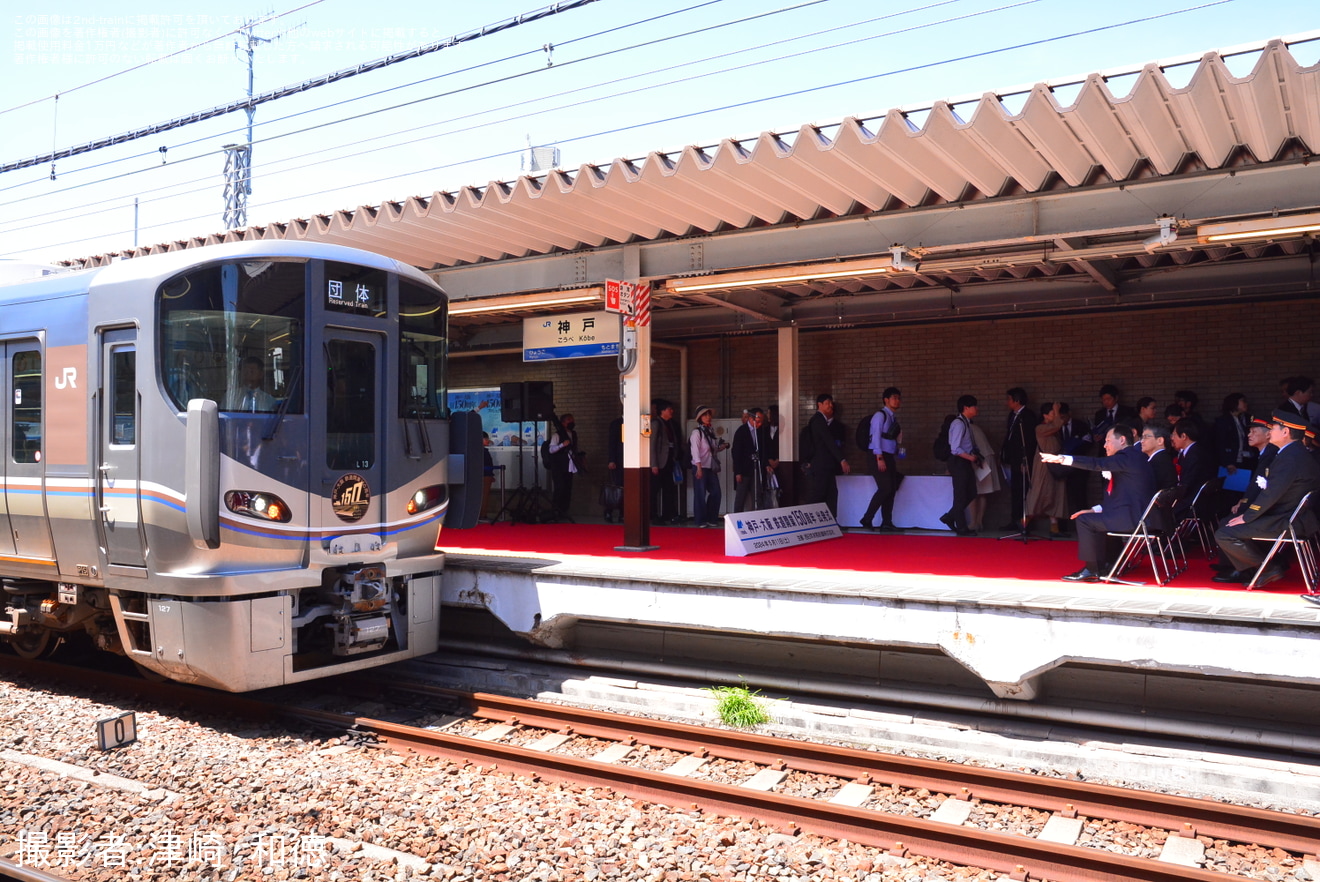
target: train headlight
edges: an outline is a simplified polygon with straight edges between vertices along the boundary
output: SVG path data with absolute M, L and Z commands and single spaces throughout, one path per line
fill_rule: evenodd
M 287 504 L 281 499 L 273 494 L 250 491 L 233 490 L 225 493 L 225 503 L 227 508 L 234 513 L 257 519 L 286 523 L 291 519 L 291 512 Z
M 434 485 L 417 490 L 410 498 L 406 507 L 408 514 L 416 514 L 440 505 L 446 498 L 446 487 L 442 485 Z

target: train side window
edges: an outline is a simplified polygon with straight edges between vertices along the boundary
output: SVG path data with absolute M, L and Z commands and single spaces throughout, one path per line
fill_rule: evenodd
M 136 407 L 136 353 L 134 349 L 117 348 L 112 352 L 110 386 L 113 409 L 113 424 L 111 428 L 111 445 L 131 446 L 136 443 L 137 412 Z
M 36 463 L 42 460 L 43 393 L 42 356 L 38 350 L 16 352 L 11 359 L 11 375 L 13 379 L 11 435 L 13 443 L 12 455 L 14 463 Z

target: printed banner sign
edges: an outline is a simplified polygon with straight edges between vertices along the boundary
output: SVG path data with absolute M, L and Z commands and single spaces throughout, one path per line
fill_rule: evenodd
M 618 356 L 620 334 L 618 317 L 605 311 L 556 316 L 543 316 L 523 319 L 523 358 L 524 362 L 606 356 Z
M 797 546 L 842 536 L 842 532 L 826 503 L 725 514 L 725 555 L 739 557 L 761 552 Z

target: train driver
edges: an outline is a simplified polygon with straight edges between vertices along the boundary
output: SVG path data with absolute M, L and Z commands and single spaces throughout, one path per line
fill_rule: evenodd
M 253 356 L 243 358 L 240 367 L 240 383 L 238 388 L 230 391 L 226 409 L 233 411 L 252 412 L 270 412 L 275 410 L 276 401 L 265 389 L 265 369 L 263 359 Z

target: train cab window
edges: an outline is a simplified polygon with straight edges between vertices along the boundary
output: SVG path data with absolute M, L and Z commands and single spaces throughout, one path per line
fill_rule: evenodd
M 448 415 L 445 371 L 447 341 L 445 296 L 435 289 L 400 279 L 399 288 L 399 316 L 401 336 L 400 357 L 400 414 L 409 418 L 442 418 Z
M 192 398 L 215 400 L 224 411 L 254 413 L 304 413 L 302 375 L 307 272 L 304 261 L 235 261 L 206 267 L 172 278 L 158 289 L 161 318 L 161 379 L 175 406 L 184 411 Z
M 11 360 L 11 375 L 13 382 L 11 436 L 13 440 L 12 458 L 15 463 L 40 463 L 42 456 L 43 394 L 42 369 L 42 354 L 38 351 L 22 351 L 14 354 Z
M 110 391 L 113 414 L 113 424 L 110 428 L 111 433 L 110 444 L 122 446 L 133 446 L 136 442 L 137 413 L 136 378 L 136 351 L 128 348 L 116 348 L 112 353 L 110 367 Z

